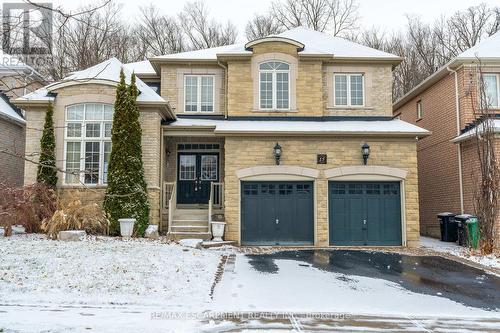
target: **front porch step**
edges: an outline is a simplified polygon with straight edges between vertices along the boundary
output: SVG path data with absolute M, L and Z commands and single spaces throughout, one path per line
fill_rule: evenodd
M 183 219 L 190 219 L 194 220 L 199 219 L 208 219 L 208 209 L 177 209 L 174 211 L 173 218 L 174 220 Z
M 207 225 L 203 226 L 185 225 L 172 225 L 171 228 L 172 232 L 197 232 L 208 233 L 208 227 Z
M 174 219 L 171 224 L 173 226 L 203 226 L 208 227 L 208 220 L 176 220 Z
M 201 239 L 205 241 L 209 240 L 213 237 L 210 233 L 206 232 L 178 232 L 172 231 L 167 234 L 167 237 L 172 240 L 191 239 Z

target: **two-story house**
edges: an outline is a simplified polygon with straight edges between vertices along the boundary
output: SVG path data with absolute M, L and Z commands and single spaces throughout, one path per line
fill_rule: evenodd
M 402 120 L 409 122 L 429 130 L 432 134 L 418 142 L 418 156 L 420 207 L 420 226 L 423 234 L 439 237 L 439 224 L 435 215 L 442 212 L 464 213 L 475 214 L 475 204 L 474 193 L 478 190 L 479 178 L 479 165 L 475 138 L 476 127 L 481 121 L 481 98 L 479 80 L 483 78 L 485 97 L 489 106 L 487 113 L 494 115 L 493 124 L 497 133 L 495 142 L 496 158 L 500 160 L 500 75 L 500 32 L 497 33 L 456 57 L 406 94 L 394 104 L 394 115 Z M 500 241 L 500 215 L 497 224 L 497 241 Z
M 151 205 L 151 223 L 160 224 L 162 230 L 174 238 L 190 237 L 209 238 L 209 220 L 226 221 L 225 238 L 243 245 L 363 245 L 418 246 L 419 238 L 417 139 L 429 133 L 417 126 L 392 118 L 392 69 L 401 61 L 399 57 L 318 32 L 299 27 L 283 33 L 245 43 L 155 57 L 147 61 L 123 65 L 128 79 L 133 70 L 138 76 L 144 166 Z M 55 105 L 57 158 L 63 170 L 82 171 L 80 178 L 68 173 L 60 175 L 59 193 L 76 192 L 88 200 L 102 200 L 106 184 L 107 163 L 111 147 L 110 132 L 115 90 L 121 63 L 114 58 L 17 100 L 26 111 L 29 127 L 41 128 L 47 102 Z M 41 133 L 28 130 L 27 152 L 37 151 Z M 26 183 L 35 181 L 36 166 L 26 165 Z

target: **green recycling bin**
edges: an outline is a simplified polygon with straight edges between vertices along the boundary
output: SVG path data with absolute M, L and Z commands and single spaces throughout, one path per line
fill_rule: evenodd
M 468 243 L 472 248 L 477 249 L 479 245 L 480 233 L 478 221 L 477 217 L 472 217 L 465 221 L 466 222 Z

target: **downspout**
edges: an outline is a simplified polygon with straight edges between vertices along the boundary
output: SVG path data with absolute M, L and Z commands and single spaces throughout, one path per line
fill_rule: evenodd
M 224 99 L 225 106 L 224 115 L 224 119 L 227 119 L 228 117 L 228 67 L 222 63 L 223 62 L 217 61 L 218 65 L 224 69 L 224 74 L 225 72 L 224 79 L 225 90 Z
M 454 73 L 455 83 L 455 92 L 456 114 L 456 120 L 457 136 L 461 134 L 460 131 L 461 130 L 460 125 L 460 111 L 458 81 L 458 75 L 457 71 L 452 69 L 448 65 L 447 70 Z M 460 204 L 461 214 L 465 213 L 464 212 L 464 199 L 463 186 L 462 163 L 461 148 L 461 144 L 459 141 L 457 147 L 458 158 L 459 178 L 459 182 Z

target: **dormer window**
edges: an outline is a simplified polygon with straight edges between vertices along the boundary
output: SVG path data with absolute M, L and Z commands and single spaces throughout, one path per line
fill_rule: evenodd
M 260 109 L 265 110 L 270 110 L 274 109 L 279 110 L 285 110 L 290 108 L 290 67 L 288 63 L 277 61 L 267 61 L 259 65 L 259 87 L 260 95 L 259 97 Z

